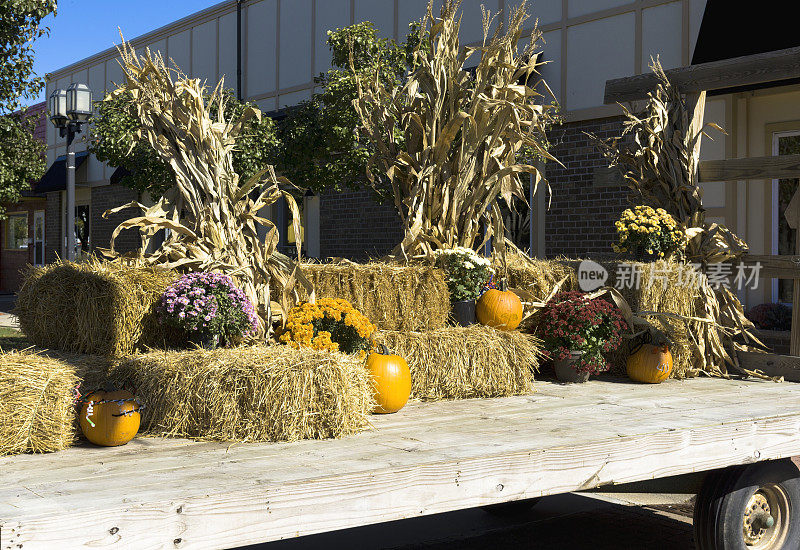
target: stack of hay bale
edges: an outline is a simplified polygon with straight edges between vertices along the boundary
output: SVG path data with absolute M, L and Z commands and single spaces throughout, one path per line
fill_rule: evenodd
M 528 393 L 538 364 L 539 349 L 534 339 L 519 332 L 505 332 L 477 325 L 469 327 L 453 327 L 448 324 L 451 307 L 446 277 L 442 270 L 426 264 L 396 265 L 375 262 L 364 264 L 346 263 L 336 264 L 303 264 L 303 272 L 313 283 L 318 297 L 344 298 L 368 317 L 379 330 L 377 341 L 384 344 L 393 352 L 406 358 L 412 374 L 412 398 L 428 399 L 496 397 Z

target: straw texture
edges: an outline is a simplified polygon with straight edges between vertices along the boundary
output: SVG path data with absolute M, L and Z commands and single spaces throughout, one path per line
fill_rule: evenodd
M 302 350 L 277 345 L 226 349 L 173 352 L 158 351 L 121 360 L 111 370 L 110 381 L 118 386 L 133 386 L 146 407 L 143 412 L 142 430 L 150 434 L 222 441 L 272 441 L 333 438 L 358 432 L 368 426 L 368 416 L 373 404 L 372 389 L 367 371 L 362 361 L 343 354 Z
M 43 267 L 30 268 L 18 295 L 15 312 L 18 316 L 21 329 L 30 341 L 38 347 L 75 353 L 121 356 L 129 354 L 140 345 L 156 345 L 162 339 L 153 307 L 167 286 L 177 278 L 176 272 L 155 268 L 134 268 L 111 262 L 72 263 L 60 261 Z
M 468 327 L 450 327 L 428 332 L 409 332 L 385 331 L 378 337 L 391 351 L 404 357 L 409 365 L 412 377 L 412 397 L 424 399 L 496 397 L 530 393 L 533 376 L 538 367 L 539 345 L 534 338 L 516 331 L 500 331 L 479 325 L 473 325 Z
M 75 437 L 75 412 L 72 399 L 73 391 L 78 382 L 78 377 L 73 367 L 62 361 L 33 353 L 16 351 L 8 353 L 0 352 L 0 456 L 9 454 L 54 452 L 70 446 Z
M 410 331 L 431 330 L 444 327 L 450 312 L 450 297 L 444 272 L 431 266 L 422 264 L 399 265 L 377 262 L 358 264 L 349 262 L 337 264 L 302 264 L 302 271 L 314 286 L 317 297 L 343 298 L 365 315 L 380 329 Z

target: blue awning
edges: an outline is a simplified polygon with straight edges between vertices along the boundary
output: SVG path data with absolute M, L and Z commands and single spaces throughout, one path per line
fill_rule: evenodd
M 35 193 L 45 193 L 66 190 L 66 155 L 58 157 L 49 168 L 41 179 L 34 186 Z M 88 152 L 83 151 L 75 153 L 75 161 L 76 169 L 81 166 L 88 156 Z

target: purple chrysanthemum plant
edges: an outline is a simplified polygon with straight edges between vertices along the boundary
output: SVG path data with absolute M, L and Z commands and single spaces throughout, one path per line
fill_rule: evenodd
M 186 332 L 188 340 L 194 342 L 205 342 L 217 338 L 222 342 L 228 342 L 255 333 L 258 327 L 258 317 L 252 303 L 242 290 L 237 287 L 229 275 L 210 272 L 197 272 L 184 275 L 167 288 L 163 295 L 158 307 L 163 322 Z

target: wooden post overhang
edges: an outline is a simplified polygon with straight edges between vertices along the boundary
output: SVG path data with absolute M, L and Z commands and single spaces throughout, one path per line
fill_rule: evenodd
M 800 47 L 786 49 L 666 70 L 665 74 L 673 85 L 682 93 L 694 93 L 770 83 L 800 78 Z M 649 73 L 606 81 L 604 103 L 609 104 L 646 99 L 648 93 L 657 87 L 658 79 L 654 73 Z

